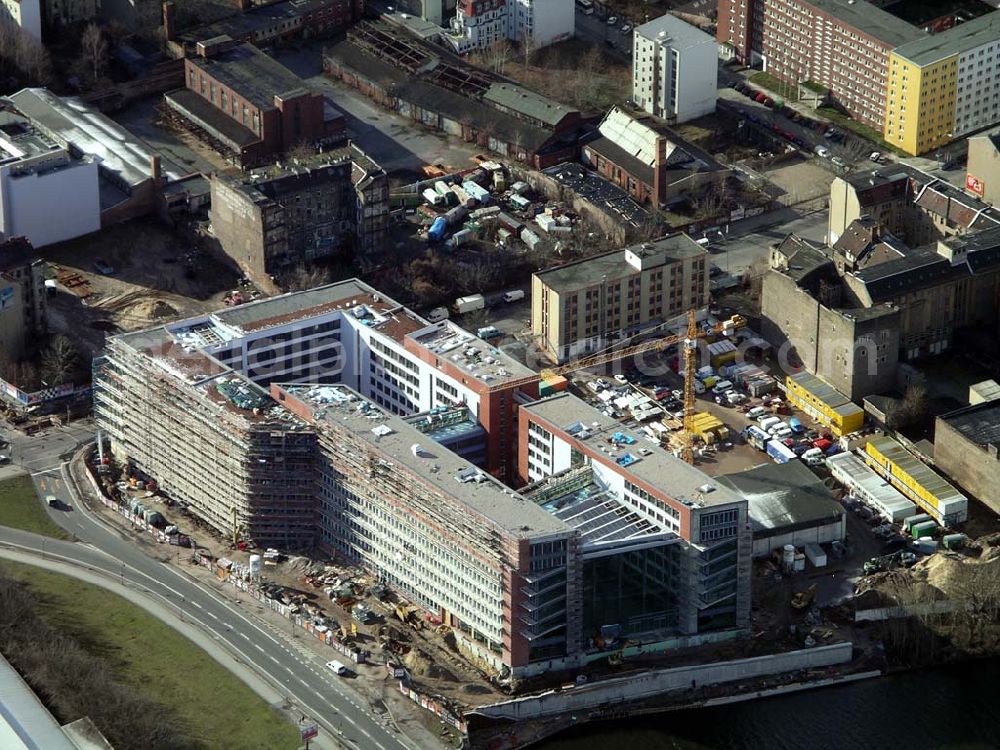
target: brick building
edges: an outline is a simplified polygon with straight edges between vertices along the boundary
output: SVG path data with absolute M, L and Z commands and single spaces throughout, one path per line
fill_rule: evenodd
M 338 254 L 364 253 L 384 243 L 389 218 L 387 177 L 384 171 L 354 145 L 291 162 L 255 170 L 240 176 L 213 176 L 212 181 L 211 221 L 214 233 L 224 251 L 255 282 L 266 287 L 271 285 L 270 277 L 303 263 Z
M 928 36 L 922 30 L 864 0 L 719 0 L 716 38 L 738 61 L 755 66 L 760 65 L 768 73 L 790 83 L 812 82 L 828 89 L 832 98 L 858 120 L 881 130 L 885 119 L 887 70 L 890 52 L 899 45 Z
M 582 162 L 595 169 L 604 177 L 623 189 L 640 204 L 665 205 L 684 196 L 700 192 L 705 186 L 722 178 L 729 172 L 704 151 L 683 140 L 660 119 L 642 112 L 637 113 L 629 112 L 619 107 L 612 107 L 598 127 L 598 137 L 582 145 Z
M 282 65 L 249 43 L 236 43 L 229 36 L 198 43 L 198 56 L 185 58 L 185 88 L 166 95 L 167 106 L 190 127 L 242 166 L 259 164 L 275 154 L 281 153 L 301 144 L 318 145 L 343 139 L 346 127 L 343 116 L 324 100 L 322 95 L 309 89 L 301 79 Z
M 934 437 L 934 462 L 936 467 L 948 475 L 970 493 L 986 504 L 995 512 L 1000 512 L 1000 494 L 996 491 L 1000 484 L 1000 401 L 993 400 L 962 408 L 940 416 L 936 418 Z

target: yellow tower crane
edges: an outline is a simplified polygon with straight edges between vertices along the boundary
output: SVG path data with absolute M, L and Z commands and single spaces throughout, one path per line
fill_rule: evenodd
M 699 328 L 695 309 L 687 312 L 687 328 L 684 333 L 654 339 L 628 347 L 596 353 L 543 371 L 539 374 L 502 382 L 491 386 L 490 391 L 506 390 L 532 384 L 542 379 L 604 365 L 624 358 L 652 351 L 661 351 L 674 344 L 683 344 L 684 387 L 683 394 L 684 417 L 682 435 L 681 457 L 689 464 L 694 463 L 692 422 L 696 407 L 695 386 L 698 340 L 707 336 L 721 334 L 728 336 L 747 323 L 743 316 L 735 315 L 706 329 Z

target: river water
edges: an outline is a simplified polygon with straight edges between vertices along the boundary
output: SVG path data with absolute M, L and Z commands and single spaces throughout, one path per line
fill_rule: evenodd
M 1000 749 L 1000 658 L 901 674 L 897 676 L 708 709 L 683 711 L 648 717 L 587 725 L 570 731 L 536 746 L 536 750 L 809 750 L 977 750 Z

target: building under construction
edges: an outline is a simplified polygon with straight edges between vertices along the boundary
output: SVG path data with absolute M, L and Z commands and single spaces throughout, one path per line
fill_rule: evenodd
M 266 392 L 212 357 L 181 340 L 165 327 L 109 339 L 105 355 L 96 362 L 94 383 L 95 417 L 111 441 L 116 455 L 157 482 L 174 499 L 224 535 L 289 549 L 311 548 L 315 531 L 314 433 L 305 424 L 273 403 Z
M 314 533 L 312 458 L 314 438 L 309 430 L 274 403 L 265 389 L 273 382 L 343 383 L 394 414 L 409 415 L 462 405 L 481 428 L 479 445 L 465 446 L 489 472 L 509 479 L 515 466 L 515 389 L 503 385 L 532 374 L 527 368 L 451 322 L 432 324 L 358 280 L 349 280 L 303 292 L 283 295 L 138 332 L 111 337 L 94 373 L 95 418 L 111 439 L 114 453 L 159 482 L 164 491 L 220 532 L 287 548 L 312 547 Z M 537 390 L 537 382 L 515 388 L 529 399 Z

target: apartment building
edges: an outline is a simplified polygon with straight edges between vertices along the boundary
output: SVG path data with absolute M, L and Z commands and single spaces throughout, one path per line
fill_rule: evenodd
M 674 123 L 680 123 L 715 112 L 717 93 L 718 44 L 710 35 L 668 13 L 637 27 L 633 34 L 632 78 L 632 101 L 646 112 Z
M 47 329 L 46 313 L 47 297 L 45 290 L 45 263 L 27 240 L 22 237 L 0 242 L 0 349 L 10 361 L 20 360 L 31 346 L 41 341 Z
M 563 361 L 585 353 L 602 349 L 620 336 L 630 336 L 652 327 L 680 318 L 690 309 L 698 309 L 707 305 L 709 297 L 708 252 L 684 233 L 679 234 L 613 251 L 535 273 L 532 278 L 532 332 L 546 353 L 556 361 Z
M 887 76 L 890 52 L 896 47 L 927 36 L 925 32 L 865 0 L 720 0 L 716 39 L 740 62 L 757 67 L 794 86 L 808 81 L 828 89 L 831 97 L 859 121 L 881 130 L 885 121 Z
M 1000 123 L 1000 13 L 995 11 L 932 36 L 917 39 L 893 49 L 890 57 L 884 135 L 886 141 L 913 155 L 928 152 L 964 135 Z
M 536 49 L 571 38 L 575 29 L 575 0 L 459 0 L 455 15 L 450 21 L 450 32 L 443 37 L 455 51 L 462 54 L 478 49 L 484 49 L 502 40 L 507 40 Z
M 185 59 L 185 88 L 166 94 L 165 101 L 173 116 L 240 166 L 255 166 L 301 144 L 313 146 L 344 140 L 346 127 L 343 116 L 330 105 L 321 94 L 313 91 L 296 75 L 252 44 L 236 42 L 228 36 L 198 43 L 198 54 Z
M 697 636 L 718 629 L 744 629 L 749 625 L 752 540 L 746 499 L 658 446 L 653 447 L 641 436 L 571 394 L 563 393 L 522 406 L 519 422 L 519 476 L 530 484 L 521 490 L 525 496 L 576 527 L 580 534 L 582 629 L 584 637 L 645 639 L 681 635 L 697 643 Z
M 214 233 L 225 253 L 256 283 L 266 288 L 272 287 L 271 277 L 320 258 L 340 255 L 349 259 L 354 253 L 365 254 L 384 244 L 389 222 L 388 183 L 386 173 L 359 149 L 352 145 L 234 175 L 214 175 L 211 180 L 212 197 L 210 215 Z

